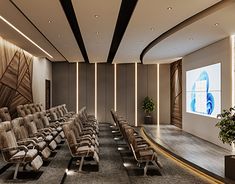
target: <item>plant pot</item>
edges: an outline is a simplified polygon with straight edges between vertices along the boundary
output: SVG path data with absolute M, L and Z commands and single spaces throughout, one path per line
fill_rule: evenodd
M 144 117 L 144 123 L 147 124 L 153 124 L 152 117 L 153 116 L 147 115 Z
M 235 181 L 235 173 L 234 175 L 235 167 L 235 155 L 229 155 L 225 156 L 225 177 L 229 178 L 230 179 Z

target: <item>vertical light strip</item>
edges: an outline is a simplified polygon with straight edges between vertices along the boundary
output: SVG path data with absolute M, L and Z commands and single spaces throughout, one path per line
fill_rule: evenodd
M 114 111 L 116 111 L 117 110 L 116 105 L 116 62 L 114 65 Z
M 160 123 L 160 115 L 159 110 L 160 106 L 159 103 L 160 105 L 159 90 L 160 92 L 159 87 L 159 75 L 160 77 L 159 72 L 159 64 L 157 64 L 157 124 L 159 127 Z
M 232 48 L 231 53 L 231 58 L 232 56 L 231 60 L 232 64 L 231 62 L 232 66 L 232 107 L 234 107 L 235 105 L 235 96 L 234 98 L 235 94 L 235 83 L 234 85 L 235 79 L 234 80 L 235 65 L 234 67 L 235 63 L 234 64 L 235 60 L 235 52 L 234 54 L 235 50 L 235 35 L 232 35 L 231 38 L 231 43 L 232 41 L 231 46 L 232 47 L 231 50 Z M 235 146 L 233 142 L 232 144 L 232 150 L 234 154 L 235 152 Z
M 95 116 L 97 119 L 97 63 L 95 63 Z
M 234 48 L 235 37 L 233 34 L 231 37 L 231 43 L 232 41 L 231 46 L 232 47 L 231 50 L 232 48 L 231 53 L 231 58 L 232 56 L 231 60 L 232 68 L 231 66 L 232 70 L 232 107 L 234 107 L 235 103 L 235 96 L 234 98 L 235 92 L 235 86 L 234 81 L 235 83 L 234 75 L 234 71 L 235 73 L 234 68 L 234 63 L 235 65 L 234 61 L 235 63 L 234 59 L 235 60 L 234 56 L 235 58 L 234 52 L 235 46 Z
M 138 90 L 137 86 L 138 88 L 137 83 L 138 85 L 137 80 L 137 67 L 138 65 L 136 61 L 135 66 L 135 126 L 138 126 L 137 119 L 137 88 Z
M 78 113 L 79 109 L 79 64 L 77 61 L 76 66 L 76 113 Z

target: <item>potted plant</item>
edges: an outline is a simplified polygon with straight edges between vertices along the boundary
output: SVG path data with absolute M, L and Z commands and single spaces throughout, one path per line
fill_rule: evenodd
M 147 124 L 152 124 L 152 120 L 151 111 L 152 113 L 155 109 L 155 105 L 152 99 L 147 96 L 146 98 L 145 96 L 142 107 L 145 113 L 145 121 L 143 121 Z
M 227 110 L 226 109 L 222 111 L 222 113 L 217 116 L 220 120 L 216 125 L 216 126 L 220 128 L 219 137 L 222 142 L 231 145 L 235 143 L 235 107 L 234 107 Z M 235 180 L 234 169 L 235 171 L 235 156 L 233 155 L 227 155 L 229 156 L 225 156 L 225 176 L 228 178 Z

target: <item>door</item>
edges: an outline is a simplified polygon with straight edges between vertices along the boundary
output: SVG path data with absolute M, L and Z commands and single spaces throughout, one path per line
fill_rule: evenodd
M 45 99 L 46 109 L 50 109 L 51 105 L 51 84 L 50 80 L 45 80 Z

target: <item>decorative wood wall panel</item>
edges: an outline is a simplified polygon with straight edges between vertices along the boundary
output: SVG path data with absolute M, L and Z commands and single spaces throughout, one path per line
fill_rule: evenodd
M 16 115 L 16 107 L 21 104 L 24 104 L 33 102 L 32 89 L 32 71 L 33 57 L 21 49 L 8 42 L 0 37 L 0 107 L 8 107 L 10 112 L 14 118 Z
M 170 68 L 171 78 L 171 124 L 172 124 L 180 128 L 182 128 L 182 59 L 171 64 Z

